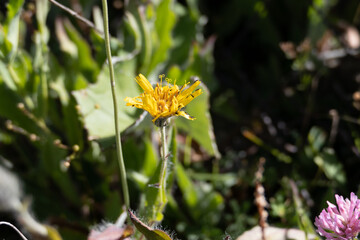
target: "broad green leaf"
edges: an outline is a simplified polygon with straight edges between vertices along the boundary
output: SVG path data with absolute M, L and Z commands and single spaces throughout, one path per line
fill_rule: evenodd
M 31 59 L 30 58 L 27 54 L 20 50 L 16 56 L 14 58 L 12 62 L 8 67 L 14 81 L 17 85 L 19 89 L 23 90 L 27 82 L 32 71 Z
M 82 149 L 83 145 L 83 127 L 81 122 L 79 118 L 79 114 L 76 109 L 76 103 L 73 96 L 69 95 L 72 94 L 66 90 L 65 83 L 65 78 L 66 76 L 63 69 L 57 64 L 53 58 L 51 66 L 53 70 L 50 75 L 53 81 L 50 83 L 50 87 L 57 95 L 60 100 L 61 104 L 61 112 L 57 108 L 54 112 L 52 108 L 48 111 L 50 111 L 54 124 L 57 124 L 58 129 L 63 129 L 66 133 L 67 139 L 70 145 L 78 144 Z
M 8 39 L 5 34 L 4 29 L 0 29 L 0 57 L 4 62 L 8 62 L 10 60 L 11 54 L 10 56 L 12 49 L 13 45 Z
M 113 103 L 110 85 L 110 80 L 108 66 L 104 65 L 102 70 L 98 77 L 96 84 L 90 85 L 86 89 L 75 91 L 73 93 L 79 106 L 81 114 L 84 118 L 84 124 L 88 131 L 91 138 L 103 139 L 113 137 L 115 133 L 113 107 Z M 116 93 L 118 102 L 119 120 L 119 129 L 122 131 L 132 124 L 137 117 L 135 113 L 136 109 L 125 106 L 124 98 L 128 96 L 135 96 L 139 95 L 139 90 L 137 85 L 133 78 L 135 75 L 135 66 L 136 62 L 133 58 L 132 60 L 117 63 L 114 67 L 116 83 Z
M 82 149 L 83 147 L 84 138 L 83 125 L 76 107 L 76 103 L 70 91 L 67 89 L 65 84 L 68 77 L 68 73 L 63 66 L 59 64 L 54 56 L 50 55 L 48 63 L 51 70 L 49 73 L 49 79 L 51 79 L 49 84 L 49 88 L 51 92 L 50 104 L 54 104 L 53 99 L 59 99 L 61 104 L 54 107 L 50 105 L 49 110 L 49 116 L 53 125 L 58 129 L 62 129 L 66 136 L 66 140 L 68 145 L 72 146 L 76 144 Z
M 332 180 L 336 180 L 339 183 L 344 184 L 346 181 L 346 176 L 343 167 L 341 163 L 336 157 L 334 150 L 330 148 L 325 148 L 319 155 L 315 156 L 314 161 L 318 166 L 324 173 L 328 179 Z
M 137 183 L 138 187 L 142 190 L 146 188 L 149 180 L 155 173 L 157 166 L 158 162 L 158 158 L 154 148 L 151 142 L 145 134 L 144 139 L 139 142 L 139 140 L 129 139 L 123 142 L 123 151 L 125 162 L 126 167 L 129 172 L 129 177 Z
M 183 196 L 187 206 L 191 208 L 195 207 L 198 202 L 198 199 L 197 192 L 191 180 L 180 163 L 176 162 L 175 164 L 175 171 L 177 182 L 183 194 Z
M 125 25 L 126 29 L 129 33 L 130 36 L 129 37 L 125 39 L 126 44 L 124 45 L 134 45 L 132 50 L 128 49 L 128 51 L 132 51 L 133 54 L 138 54 L 140 51 L 142 46 L 141 37 L 141 31 L 136 20 L 136 19 L 132 13 L 128 12 L 125 13 L 126 18 L 124 20 Z M 134 42 L 131 44 L 127 43 L 130 41 Z M 130 38 L 131 35 L 131 40 Z
M 155 49 L 153 51 L 154 53 L 151 59 L 150 65 L 149 65 L 147 73 L 149 73 L 153 71 L 157 65 L 163 62 L 167 59 L 168 55 L 169 48 L 171 47 L 172 41 L 171 33 L 175 23 L 176 17 L 172 9 L 172 0 L 165 0 L 160 2 L 160 3 L 157 7 L 155 17 L 156 15 L 155 25 L 155 29 L 156 35 L 154 35 L 154 41 L 153 41 Z
M 68 54 L 73 58 L 77 58 L 78 54 L 78 50 L 76 45 L 70 40 L 64 28 L 64 26 L 63 22 L 59 19 L 57 19 L 55 23 L 55 31 L 57 39 L 58 40 L 60 45 L 60 49 L 64 52 Z
M 151 228 L 138 219 L 130 210 L 128 212 L 131 220 L 139 232 L 140 231 L 145 236 L 147 240 L 172 240 L 170 236 L 165 232 L 159 229 L 155 229 Z
M 10 89 L 14 91 L 18 90 L 14 82 L 6 65 L 4 62 L 0 61 L 0 84 L 4 84 Z
M 45 44 L 48 42 L 50 34 L 49 35 L 49 30 L 46 25 L 46 21 L 48 14 L 49 10 L 49 6 L 50 2 L 47 0 L 36 0 L 36 18 L 38 25 L 39 30 L 41 38 L 41 42 Z
M 138 61 L 140 72 L 147 73 L 146 69 L 148 69 L 150 63 L 152 52 L 152 41 L 151 36 L 152 24 L 148 21 L 147 17 L 144 13 L 143 6 L 139 6 L 139 3 L 136 1 L 127 1 L 125 7 L 126 12 L 130 12 L 126 14 L 133 16 L 136 20 L 137 24 L 136 28 L 140 29 L 141 37 L 141 52 L 140 50 Z M 150 11 L 148 10 L 153 8 L 152 4 L 148 4 L 145 11 Z M 128 18 L 129 22 L 128 23 L 132 25 L 132 20 Z
M 1 48 L 3 54 L 6 54 L 5 59 L 9 62 L 12 60 L 15 55 L 17 51 L 19 40 L 20 15 L 21 14 L 22 6 L 24 2 L 24 0 L 10 0 L 7 6 L 7 11 L 8 9 L 7 15 L 6 24 L 4 25 L 5 39 L 3 39 L 5 46 Z M 9 53 L 10 47 L 10 43 L 11 45 L 11 50 Z
M 178 117 L 176 120 L 176 124 L 178 128 L 184 131 L 189 135 L 195 139 L 208 153 L 218 158 L 220 154 L 217 147 L 214 135 L 211 117 L 209 111 L 209 92 L 205 86 L 206 85 L 201 85 L 204 93 L 199 96 L 190 103 L 187 106 L 185 110 L 187 113 L 196 118 L 196 119 L 192 121 L 184 118 Z
M 324 145 L 326 140 L 326 133 L 320 128 L 315 126 L 310 129 L 308 136 L 309 145 L 310 145 L 314 153 L 315 153 L 319 152 Z
M 73 59 L 72 63 L 76 69 L 76 70 L 81 72 L 89 82 L 95 82 L 99 71 L 98 66 L 95 61 L 92 57 L 91 50 L 89 45 L 86 41 L 72 25 L 69 21 L 65 21 L 64 23 L 64 27 L 66 31 L 68 38 L 73 42 L 76 47 L 77 51 L 77 55 L 76 53 L 77 58 Z
M 93 15 L 94 23 L 97 29 L 98 29 L 103 32 L 104 32 L 104 28 L 102 12 L 99 6 L 94 6 L 93 9 Z
M 19 13 L 19 12 L 21 9 L 24 2 L 24 0 L 9 0 L 7 4 L 7 18 L 6 20 L 8 23 L 14 19 Z
M 196 36 L 201 36 L 201 34 L 196 34 L 201 32 L 199 31 L 198 22 L 199 24 L 198 18 L 193 18 L 182 4 L 174 3 L 174 11 L 178 18 L 174 27 L 172 35 L 173 35 L 173 42 L 170 51 L 170 56 L 167 62 L 167 64 L 171 65 L 176 64 L 181 65 L 186 64 L 186 61 L 188 61 L 192 46 L 195 40 Z

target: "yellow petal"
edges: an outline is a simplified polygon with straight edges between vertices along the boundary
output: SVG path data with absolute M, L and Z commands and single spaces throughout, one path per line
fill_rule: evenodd
M 176 114 L 176 115 L 181 116 L 187 119 L 191 120 L 195 120 L 196 119 L 190 116 L 190 115 L 183 111 L 178 111 Z
M 180 103 L 183 107 L 190 103 L 191 101 L 201 94 L 202 94 L 202 90 L 201 89 L 197 89 L 194 93 L 191 94 L 179 101 L 179 105 Z
M 152 93 L 154 90 L 152 86 L 149 81 L 148 81 L 144 75 L 140 74 L 136 77 L 136 81 L 145 92 L 146 93 Z
M 133 98 L 127 97 L 123 100 L 127 102 L 126 105 L 127 106 L 131 106 L 139 108 L 142 108 L 142 104 L 143 105 L 141 101 L 136 100 L 136 98 Z
M 177 85 L 172 85 L 174 86 L 170 87 L 169 92 L 168 90 L 169 97 L 173 97 L 174 95 L 179 93 L 179 89 Z
M 143 109 L 149 112 L 153 117 L 157 115 L 157 103 L 154 99 L 152 95 L 148 94 L 146 94 L 142 97 L 143 105 Z
M 178 102 L 176 98 L 172 98 L 170 109 L 170 112 L 173 114 L 175 114 L 178 109 L 179 111 L 179 106 Z
M 194 91 L 197 86 L 199 86 L 200 83 L 202 83 L 198 80 L 196 81 L 195 81 L 193 85 L 192 85 L 186 89 L 179 93 L 178 100 L 180 100 L 186 97 Z
M 165 112 L 163 113 L 162 113 L 156 116 L 152 121 L 154 122 L 159 118 L 164 118 L 169 117 L 172 115 L 168 113 L 170 112 Z

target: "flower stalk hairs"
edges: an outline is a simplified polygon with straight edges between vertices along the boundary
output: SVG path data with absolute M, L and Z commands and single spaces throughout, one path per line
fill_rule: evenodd
M 356 240 L 360 230 L 360 201 L 357 196 L 351 192 L 350 199 L 345 199 L 341 196 L 335 195 L 337 206 L 329 202 L 328 202 L 328 208 L 323 210 L 318 217 L 315 218 L 315 223 L 314 223 L 317 228 L 317 232 L 322 236 L 326 237 L 326 240 Z
M 155 90 L 153 87 L 144 75 L 140 74 L 136 77 L 136 81 L 144 91 L 141 95 L 133 98 L 127 96 L 124 100 L 128 103 L 125 105 L 130 106 L 145 110 L 153 117 L 153 121 L 155 125 L 160 127 L 166 124 L 166 120 L 170 117 L 175 116 L 181 116 L 187 119 L 192 120 L 196 119 L 185 112 L 181 110 L 194 99 L 202 93 L 201 89 L 194 90 L 200 85 L 200 81 L 196 81 L 190 86 L 186 88 L 188 84 L 184 84 L 180 89 L 176 84 L 176 80 L 173 85 L 169 83 L 171 81 L 167 79 L 168 84 L 164 86 L 162 84 L 162 78 L 166 75 L 159 75 L 161 82 L 156 85 Z

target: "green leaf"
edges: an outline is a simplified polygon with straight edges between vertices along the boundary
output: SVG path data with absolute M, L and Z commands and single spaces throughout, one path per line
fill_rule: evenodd
M 36 3 L 36 19 L 38 23 L 39 33 L 40 31 L 41 42 L 45 44 L 46 43 L 48 42 L 50 34 L 49 35 L 49 30 L 46 25 L 46 20 L 48 15 L 49 9 L 49 4 L 50 4 L 48 0 L 37 0 Z
M 31 61 L 30 57 L 23 52 L 24 51 L 19 50 L 17 55 L 14 58 L 12 62 L 8 67 L 14 81 L 20 89 L 24 89 L 25 86 L 28 80 L 30 75 L 32 72 L 32 68 Z
M 10 0 L 7 6 L 7 11 L 8 9 L 6 22 L 4 26 L 4 32 L 5 34 L 3 39 L 0 43 L 2 42 L 6 44 L 5 45 L 1 44 L 1 52 L 6 56 L 4 56 L 7 62 L 10 62 L 13 58 L 14 57 L 18 47 L 19 37 L 20 16 L 22 7 L 24 0 Z
M 175 167 L 175 171 L 177 182 L 182 193 L 187 209 L 189 213 L 197 222 L 198 226 L 205 225 L 215 225 L 219 221 L 220 217 L 220 213 L 222 209 L 224 204 L 224 200 L 220 194 L 214 191 L 213 187 L 209 184 L 204 182 L 199 182 L 198 181 L 196 185 L 190 178 L 188 174 L 180 163 L 176 163 Z
M 83 39 L 79 32 L 76 31 L 76 30 L 69 21 L 65 21 L 64 23 L 64 27 L 66 32 L 69 39 L 76 47 L 75 49 L 77 50 L 76 58 L 73 59 L 72 62 L 76 68 L 76 70 L 81 72 L 89 82 L 95 82 L 97 76 L 99 72 L 98 66 L 92 56 L 91 50 L 89 44 L 85 41 L 87 40 Z
M 7 5 L 7 22 L 9 22 L 16 17 L 21 9 L 24 2 L 24 0 L 10 0 Z
M 131 220 L 137 229 L 138 230 L 145 236 L 147 240 L 172 240 L 172 238 L 165 232 L 161 230 L 157 229 L 150 228 L 150 227 L 146 225 L 141 221 L 129 210 L 128 212 Z
M 335 6 L 338 1 L 339 0 L 331 0 L 327 1 L 319 0 L 315 0 L 317 1 L 313 1 L 313 5 L 309 7 L 308 12 L 309 26 L 308 35 L 310 38 L 311 42 L 315 44 L 323 35 L 327 28 L 326 24 L 324 21 L 324 16 L 326 16 L 333 6 Z
M 81 113 L 84 118 L 85 126 L 89 132 L 90 138 L 104 139 L 106 138 L 113 137 L 115 133 L 113 107 L 113 103 L 110 85 L 108 65 L 104 65 L 102 70 L 98 77 L 97 83 L 89 86 L 88 88 L 82 90 L 74 91 L 73 93 L 80 108 Z M 135 96 L 139 94 L 139 90 L 136 81 L 132 80 L 135 75 L 135 67 L 136 61 L 133 59 L 128 61 L 117 63 L 114 67 L 116 82 L 116 93 L 118 101 L 119 113 L 119 129 L 122 131 L 132 124 L 138 116 L 135 113 L 137 109 L 127 107 L 123 99 L 128 96 Z
M 154 174 L 157 168 L 158 158 L 155 152 L 155 150 L 151 142 L 148 137 L 144 133 L 144 140 L 139 143 L 139 140 L 129 139 L 123 142 L 123 149 L 124 159 L 132 159 L 126 163 L 127 170 L 132 170 L 129 173 L 129 177 L 137 183 L 138 187 L 142 190 L 146 188 L 149 180 Z
M 172 41 L 171 33 L 173 28 L 175 24 L 176 17 L 172 9 L 172 0 L 163 0 L 159 5 L 156 10 L 155 30 L 156 36 L 154 33 L 154 42 L 153 40 L 154 46 L 153 55 L 150 62 L 147 73 L 151 72 L 155 69 L 157 65 L 163 62 L 167 59 L 168 55 L 169 48 L 171 47 Z
M 324 145 L 326 140 L 326 133 L 320 128 L 315 126 L 311 128 L 308 135 L 308 140 L 311 147 L 314 153 L 315 153 L 319 152 Z
M 14 91 L 18 90 L 13 80 L 7 67 L 4 62 L 0 61 L 0 84 L 2 84 L 4 83 L 7 87 L 8 88 Z
M 139 53 L 141 49 L 142 45 L 141 38 L 141 31 L 137 22 L 136 19 L 132 13 L 128 12 L 126 12 L 125 15 L 126 16 L 124 20 L 125 26 L 129 36 L 127 36 L 125 44 L 126 46 L 130 45 L 134 45 L 133 48 L 132 53 L 135 54 Z M 133 42 L 131 43 L 133 44 L 129 44 L 129 41 Z M 127 51 L 131 51 L 130 49 Z
M 94 6 L 93 9 L 93 15 L 94 23 L 97 29 L 98 29 L 103 32 L 104 32 L 104 25 L 103 20 L 102 11 L 99 6 Z
M 78 50 L 77 47 L 73 41 L 71 41 L 66 32 L 64 28 L 64 26 L 63 22 L 59 19 L 58 18 L 55 22 L 55 31 L 57 39 L 59 42 L 59 46 L 62 51 L 66 53 L 73 58 L 77 58 L 78 54 Z
M 184 199 L 186 203 L 190 208 L 195 207 L 198 202 L 198 198 L 196 190 L 191 180 L 188 176 L 181 164 L 177 162 L 175 166 L 175 170 L 177 182 L 183 194 Z
M 176 124 L 178 128 L 186 132 L 190 136 L 198 142 L 209 154 L 219 158 L 220 154 L 217 147 L 213 130 L 212 122 L 211 117 L 209 111 L 209 92 L 206 87 L 202 83 L 201 87 L 204 93 L 199 96 L 190 103 L 186 108 L 186 112 L 192 116 L 196 118 L 196 119 L 192 121 L 184 118 L 178 117 L 176 120 Z
M 174 5 L 174 10 L 178 18 L 176 22 L 176 26 L 174 27 L 172 35 L 173 35 L 173 42 L 172 46 L 170 50 L 170 55 L 169 59 L 167 63 L 170 65 L 176 64 L 181 65 L 186 64 L 186 62 L 189 58 L 190 51 L 194 42 L 196 39 L 197 34 L 201 32 L 196 30 L 202 29 L 198 27 L 199 19 L 191 17 L 188 12 L 186 7 L 180 4 L 176 3 Z
M 138 61 L 140 72 L 144 72 L 146 74 L 146 69 L 148 69 L 150 63 L 152 52 L 152 43 L 151 34 L 152 26 L 146 17 L 143 10 L 143 6 L 139 6 L 139 3 L 136 1 L 127 1 L 125 8 L 127 11 L 127 27 L 133 28 L 135 33 L 139 28 L 141 35 L 141 50 L 139 54 Z M 152 4 L 147 4 L 145 12 L 152 8 Z M 131 17 L 128 16 L 133 16 L 136 21 L 136 27 Z M 135 40 L 135 46 L 137 43 Z
M 333 149 L 329 148 L 325 148 L 321 153 L 314 158 L 314 161 L 318 166 L 324 173 L 328 179 L 337 181 L 339 183 L 344 184 L 346 181 L 346 177 L 345 172 L 341 163 L 336 157 L 336 156 Z

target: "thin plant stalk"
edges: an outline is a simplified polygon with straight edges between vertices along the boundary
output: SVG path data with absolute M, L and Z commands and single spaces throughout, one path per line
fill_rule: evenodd
M 16 231 L 23 240 L 28 240 L 20 231 L 19 229 L 12 224 L 8 222 L 2 221 L 1 220 L 0 225 L 6 225 L 10 227 Z
M 105 39 L 105 44 L 108 63 L 109 67 L 110 77 L 111 88 L 113 101 L 114 111 L 114 120 L 115 124 L 116 140 L 117 158 L 119 166 L 121 183 L 122 184 L 123 196 L 125 205 L 129 210 L 130 204 L 128 188 L 126 176 L 126 173 L 122 150 L 121 139 L 118 122 L 118 111 L 117 100 L 115 88 L 114 70 L 111 57 L 110 40 L 109 34 L 108 13 L 107 2 L 106 0 L 102 0 L 103 12 L 104 31 Z
M 161 126 L 160 128 L 161 142 L 162 145 L 161 150 L 161 169 L 159 182 L 160 200 L 161 205 L 160 209 L 162 209 L 166 203 L 167 200 L 166 195 L 166 178 L 167 160 L 167 156 L 166 158 L 167 153 L 166 134 L 166 128 L 165 126 Z

